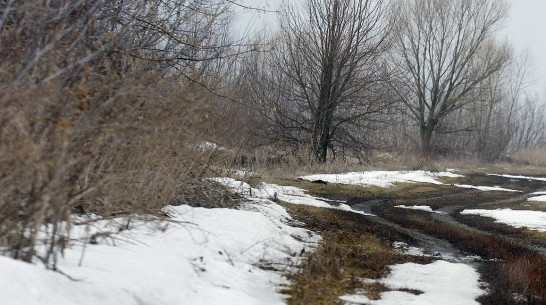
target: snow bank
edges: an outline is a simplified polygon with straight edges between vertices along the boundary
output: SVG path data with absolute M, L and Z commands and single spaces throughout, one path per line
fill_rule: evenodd
M 84 253 L 81 244 L 72 245 L 58 263 L 59 269 L 77 281 L 37 265 L 32 265 L 0 256 L 0 295 L 3 304 L 53 304 L 57 305 L 86 304 L 116 305 L 141 304 L 284 304 L 284 296 L 278 292 L 277 286 L 286 282 L 279 272 L 261 270 L 258 265 L 284 270 L 296 264 L 300 253 L 318 240 L 317 236 L 304 229 L 292 227 L 286 224 L 291 219 L 283 207 L 266 200 L 252 198 L 252 203 L 245 205 L 244 210 L 195 208 L 187 206 L 169 207 L 167 212 L 173 216 L 168 223 L 135 222 L 133 228 L 115 236 L 115 246 L 101 242 L 97 245 L 87 245 Z M 78 265 L 83 254 L 82 266 Z M 106 226 L 106 221 L 97 224 Z
M 438 177 L 463 177 L 460 175 L 449 172 L 443 172 L 435 173 L 424 171 L 369 171 L 367 172 L 354 172 L 342 174 L 324 174 L 304 176 L 300 178 L 312 181 L 315 180 L 321 180 L 333 183 L 351 184 L 355 185 L 370 186 L 389 187 L 394 185 L 394 183 L 403 183 L 401 182 L 411 183 L 420 182 L 438 184 L 443 184 L 435 179 Z
M 412 263 L 408 263 L 391 266 L 391 272 L 388 277 L 375 281 L 394 291 L 380 292 L 381 300 L 371 300 L 361 294 L 346 295 L 339 298 L 350 304 L 391 305 L 391 304 L 422 305 L 435 305 L 439 304 L 446 305 L 461 305 L 480 304 L 475 300 L 486 292 L 480 288 L 479 275 L 472 267 L 459 263 L 451 263 L 444 261 L 437 261 L 427 265 L 421 265 Z M 421 294 L 416 294 L 402 290 L 418 291 Z
M 496 222 L 512 226 L 518 228 L 525 228 L 542 232 L 546 232 L 546 212 L 538 211 L 521 210 L 503 209 L 490 210 L 480 209 L 471 209 L 467 210 L 463 210 L 460 214 L 467 215 L 477 215 L 494 218 Z

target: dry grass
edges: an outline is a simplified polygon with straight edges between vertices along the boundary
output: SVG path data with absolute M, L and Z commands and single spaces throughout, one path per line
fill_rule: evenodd
M 38 258 L 53 268 L 69 237 L 72 213 L 94 213 L 107 217 L 137 213 L 158 213 L 164 205 L 188 203 L 205 206 L 229 206 L 234 202 L 228 192 L 206 179 L 215 163 L 214 152 L 195 149 L 196 145 L 218 121 L 212 105 L 216 100 L 210 93 L 172 75 L 169 69 L 147 61 L 127 57 L 118 51 L 134 47 L 118 43 L 133 41 L 124 36 L 128 32 L 112 32 L 116 27 L 110 25 L 113 2 L 83 1 L 70 1 L 30 3 L 17 1 L 14 5 L 1 29 L 0 62 L 0 200 L 0 254 L 27 261 Z M 43 232 L 46 224 L 50 224 L 50 231 Z M 47 237 L 38 241 L 39 234 Z
M 546 170 L 544 170 L 546 167 L 546 147 L 542 148 L 537 148 L 521 149 L 515 152 L 510 156 L 513 162 L 517 164 L 521 164 L 534 167 L 543 167 L 543 173 L 546 174 Z

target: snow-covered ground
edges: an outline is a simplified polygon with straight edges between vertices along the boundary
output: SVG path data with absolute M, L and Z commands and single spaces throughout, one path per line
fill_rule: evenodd
M 301 204 L 318 207 L 343 210 L 365 215 L 373 216 L 372 214 L 368 214 L 363 212 L 354 210 L 346 204 L 338 202 L 338 204 L 334 205 L 328 203 L 326 199 L 312 196 L 308 194 L 303 189 L 291 186 L 284 186 L 273 184 L 263 183 L 262 182 L 258 188 L 252 188 L 249 184 L 230 178 L 214 178 L 214 180 L 225 185 L 242 194 L 251 195 L 256 198 L 265 199 L 275 199 L 294 204 Z
M 518 228 L 524 228 L 541 232 L 546 232 L 546 212 L 538 211 L 521 210 L 503 209 L 490 210 L 480 209 L 468 209 L 461 212 L 464 215 L 477 215 L 494 218 L 496 222 L 512 226 Z
M 411 206 L 401 205 L 397 205 L 396 208 L 409 209 L 415 210 L 419 210 L 433 213 L 444 214 L 444 212 L 438 211 L 434 211 L 430 206 L 424 205 L 415 205 Z
M 420 182 L 438 184 L 443 184 L 435 179 L 438 177 L 463 177 L 460 175 L 449 172 L 443 172 L 435 173 L 424 171 L 368 171 L 366 172 L 353 172 L 341 174 L 324 174 L 304 176 L 300 178 L 312 181 L 315 180 L 321 180 L 332 183 L 352 184 L 355 185 L 370 186 L 389 187 L 394 185 L 394 183 L 403 183 L 401 182 L 411 183 Z
M 189 206 L 168 207 L 167 211 L 172 217 L 168 223 L 135 221 L 131 229 L 115 235 L 115 246 L 106 240 L 96 245 L 86 245 L 85 252 L 81 243 L 75 243 L 68 249 L 58 263 L 59 270 L 70 276 L 73 280 L 59 273 L 44 269 L 40 264 L 33 265 L 0 256 L 0 304 L 91 304 L 112 305 L 141 304 L 283 304 L 285 297 L 279 293 L 279 285 L 287 283 L 280 272 L 263 270 L 259 266 L 271 267 L 280 270 L 285 270 L 297 264 L 304 249 L 310 250 L 319 239 L 317 235 L 304 229 L 290 226 L 287 222 L 293 222 L 283 207 L 265 199 L 251 198 L 251 202 L 245 205 L 242 210 L 193 208 Z M 99 231 L 112 228 L 112 222 L 98 221 L 92 231 Z M 85 239 L 83 228 L 79 228 L 80 238 Z
M 409 305 L 463 305 L 480 304 L 475 300 L 486 292 L 480 286 L 479 273 L 472 267 L 465 264 L 457 263 L 452 263 L 440 260 L 426 265 L 411 263 L 400 264 L 391 266 L 391 272 L 386 278 L 374 281 L 372 280 L 366 280 L 367 283 L 377 282 L 392 290 L 380 293 L 380 300 L 371 300 L 361 294 L 353 294 L 339 297 L 349 304 L 394 305 L 402 304 Z M 411 293 L 414 291 L 418 293 Z

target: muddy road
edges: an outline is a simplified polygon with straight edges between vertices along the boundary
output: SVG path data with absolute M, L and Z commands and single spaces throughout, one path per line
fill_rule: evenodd
M 355 196 L 351 194 L 315 194 L 335 202 L 344 202 L 355 210 L 372 215 L 363 217 L 367 220 L 388 228 L 396 233 L 407 237 L 409 246 L 421 248 L 424 255 L 452 262 L 461 262 L 472 265 L 480 272 L 490 291 L 489 295 L 480 300 L 483 304 L 546 304 L 546 234 L 521 228 L 516 228 L 496 222 L 491 218 L 472 215 L 462 215 L 461 211 L 468 209 L 488 209 L 507 208 L 515 210 L 539 210 L 546 211 L 546 206 L 528 205 L 528 199 L 533 193 L 546 191 L 546 181 L 521 178 L 514 178 L 480 174 L 472 174 L 461 178 L 444 181 L 444 185 L 421 192 L 404 191 L 397 194 Z M 514 191 L 484 191 L 479 189 L 458 187 L 454 185 L 467 185 L 503 188 Z M 407 207 L 424 206 L 430 207 L 429 211 L 401 208 L 402 205 Z

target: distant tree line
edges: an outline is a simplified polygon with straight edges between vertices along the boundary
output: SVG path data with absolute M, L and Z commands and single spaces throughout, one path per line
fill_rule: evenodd
M 514 55 L 509 45 L 496 37 L 508 12 L 506 1 L 474 0 L 415 0 L 407 1 L 307 0 L 298 5 L 285 5 L 279 16 L 279 31 L 261 40 L 267 40 L 270 47 L 267 51 L 246 59 L 241 69 L 241 83 L 245 88 L 247 103 L 256 106 L 262 119 L 264 138 L 288 146 L 309 145 L 317 161 L 324 162 L 340 154 L 347 154 L 365 159 L 372 151 L 384 149 L 417 151 L 426 159 L 439 154 L 470 155 L 490 161 L 500 158 L 511 149 L 545 145 L 544 110 L 536 97 L 526 94 L 528 66 Z

